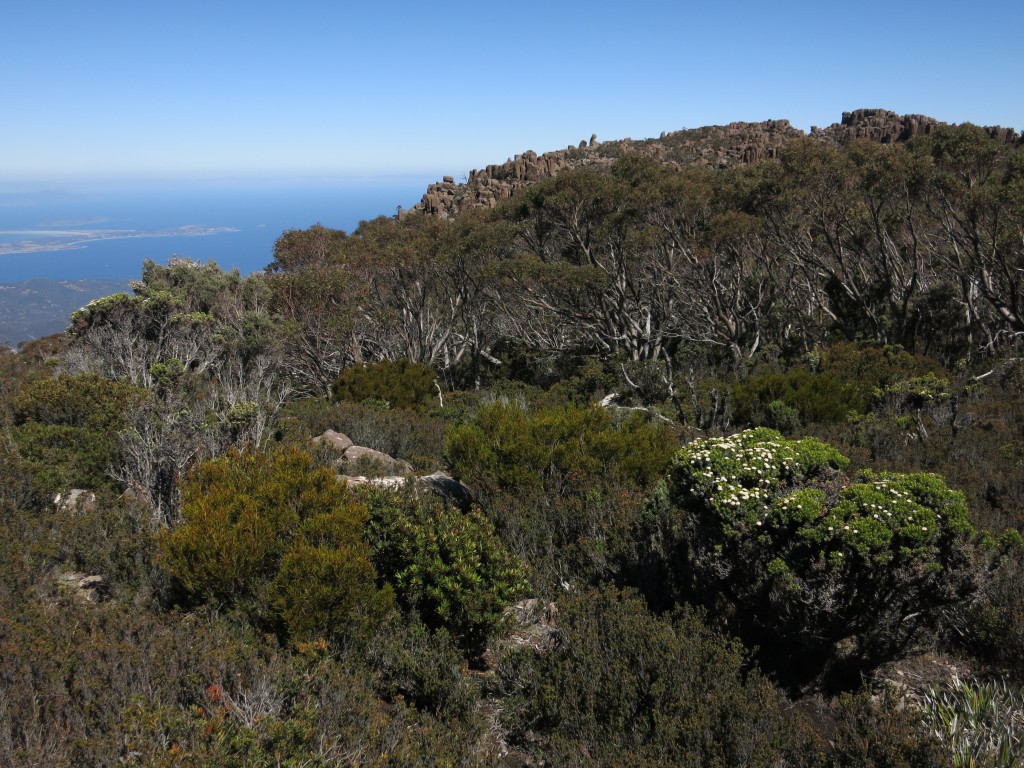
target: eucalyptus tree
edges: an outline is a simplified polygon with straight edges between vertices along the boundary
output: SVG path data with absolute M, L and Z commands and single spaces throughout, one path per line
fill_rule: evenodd
M 500 246 L 479 214 L 466 214 L 454 222 L 427 217 L 411 217 L 402 221 L 383 217 L 361 224 L 349 241 L 337 263 L 342 270 L 360 286 L 357 328 L 362 354 L 371 359 L 405 359 L 446 370 L 459 362 L 465 355 L 488 345 L 485 328 L 488 308 L 484 300 L 491 254 Z
M 941 255 L 946 267 L 959 286 L 959 296 L 970 332 L 982 335 L 978 340 L 991 346 L 1005 335 L 1015 336 L 1024 333 L 1024 195 L 1024 146 L 1020 141 L 1012 142 L 972 125 L 967 124 L 945 129 L 919 143 L 919 148 L 935 163 L 936 175 L 928 190 L 927 205 L 944 235 Z
M 620 165 L 618 175 L 585 169 L 563 174 L 528 189 L 511 213 L 520 226 L 518 253 L 506 261 L 506 279 L 513 291 L 506 299 L 508 314 L 520 335 L 542 346 L 554 348 L 590 348 L 601 353 L 614 353 L 635 361 L 658 359 L 675 332 L 674 322 L 678 312 L 677 251 L 655 225 L 645 219 L 647 192 L 657 180 L 656 170 L 648 164 Z
M 759 211 L 764 217 L 771 242 L 795 265 L 818 307 L 847 335 L 864 335 L 884 343 L 896 342 L 914 344 L 916 302 L 936 279 L 936 233 L 930 229 L 923 210 L 922 191 L 928 179 L 928 166 L 900 145 L 882 145 L 860 140 L 843 149 L 808 140 L 788 144 L 767 188 L 759 193 Z

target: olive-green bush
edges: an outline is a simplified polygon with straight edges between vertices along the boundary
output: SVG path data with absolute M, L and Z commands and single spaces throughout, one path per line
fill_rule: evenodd
M 332 386 L 333 400 L 355 402 L 376 401 L 388 407 L 398 409 L 428 406 L 435 397 L 434 381 L 437 373 L 429 366 L 403 359 L 395 361 L 385 361 L 351 367 L 342 372 Z
M 146 391 L 123 381 L 113 381 L 94 374 L 79 375 L 37 380 L 26 385 L 12 398 L 13 436 L 16 445 L 43 489 L 49 493 L 75 488 L 97 488 L 113 485 L 110 473 L 120 454 L 116 433 L 126 427 L 129 415 L 145 399 Z
M 360 635 L 386 612 L 391 595 L 375 588 L 376 575 L 361 531 L 367 519 L 366 508 L 352 498 L 329 470 L 317 467 L 310 456 L 292 447 L 271 453 L 230 451 L 224 457 L 203 463 L 183 481 L 182 524 L 161 533 L 160 544 L 163 566 L 196 598 L 219 604 L 237 604 L 252 611 L 261 621 L 283 620 L 285 629 L 297 639 L 322 636 Z
M 497 403 L 480 409 L 470 422 L 450 429 L 445 447 L 455 475 L 470 486 L 501 536 L 515 552 L 529 564 L 534 589 L 544 594 L 560 588 L 561 582 L 592 581 L 618 576 L 625 562 L 633 562 L 638 544 L 633 532 L 646 488 L 663 474 L 678 444 L 673 431 L 664 424 L 648 420 L 643 413 L 634 413 L 618 424 L 605 408 L 570 405 L 529 410 L 514 404 Z

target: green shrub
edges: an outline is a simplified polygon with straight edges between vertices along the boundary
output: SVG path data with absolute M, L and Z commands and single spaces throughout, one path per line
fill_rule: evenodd
M 386 361 L 354 367 L 344 370 L 332 386 L 333 400 L 361 403 L 367 401 L 376 401 L 392 408 L 401 409 L 429 406 L 435 397 L 435 371 L 429 366 L 401 359 L 396 361 Z
M 380 622 L 391 605 L 391 590 L 380 591 L 376 588 L 369 549 L 364 541 L 354 538 L 350 520 L 347 515 L 325 514 L 310 518 L 301 527 L 295 539 L 281 559 L 280 567 L 269 587 L 276 612 L 283 620 L 289 636 L 296 640 L 308 640 L 348 633 L 366 637 Z
M 480 409 L 471 423 L 450 429 L 445 443 L 446 453 L 455 473 L 485 499 L 503 493 L 542 489 L 552 494 L 564 494 L 591 484 L 620 480 L 633 487 L 646 487 L 663 472 L 677 443 L 672 432 L 664 426 L 650 422 L 640 413 L 634 414 L 617 427 L 607 410 L 595 406 L 585 407 L 571 405 L 542 409 L 532 413 L 515 405 L 497 403 Z
M 830 373 L 813 372 L 801 366 L 784 372 L 772 372 L 754 375 L 734 385 L 731 392 L 735 421 L 739 424 L 752 424 L 782 428 L 793 427 L 794 417 L 787 414 L 787 419 L 781 422 L 777 419 L 781 406 L 796 411 L 796 421 L 804 423 L 835 423 L 845 421 L 850 411 L 860 412 L 867 408 L 868 402 L 856 383 L 841 379 Z
M 695 595 L 753 643 L 760 645 L 788 673 L 803 671 L 816 675 L 816 665 L 835 662 L 837 674 L 870 666 L 899 653 L 935 621 L 940 609 L 960 602 L 978 587 L 972 528 L 963 494 L 950 490 L 938 475 L 862 472 L 858 482 L 844 486 L 837 472 L 848 461 L 832 447 L 814 439 L 786 440 L 778 433 L 761 427 L 726 438 L 695 441 L 677 453 L 670 476 L 670 498 L 676 510 L 671 522 L 686 576 Z
M 269 453 L 232 451 L 221 458 L 202 463 L 183 483 L 182 524 L 161 534 L 160 543 L 163 564 L 191 595 L 204 600 L 250 607 L 262 621 L 282 619 L 286 628 L 300 638 L 317 635 L 334 636 L 362 629 L 385 611 L 389 597 L 372 587 L 377 578 L 361 535 L 367 509 L 352 499 L 330 471 L 316 466 L 311 456 L 293 448 Z
M 784 713 L 782 697 L 758 674 L 745 672 L 742 647 L 708 628 L 693 611 L 683 610 L 670 617 L 653 615 L 636 595 L 610 588 L 570 593 L 558 601 L 558 632 L 553 649 L 538 652 L 528 647 L 510 653 L 499 663 L 498 674 L 506 694 L 502 717 L 512 742 L 537 753 L 538 762 L 550 765 L 649 766 L 778 766 L 792 736 Z
M 47 493 L 76 488 L 98 488 L 112 484 L 109 473 L 120 455 L 117 433 L 126 427 L 128 416 L 146 397 L 146 391 L 125 382 L 115 381 L 91 374 L 34 381 L 22 388 L 12 400 L 13 436 L 19 450 Z
M 933 382 L 943 370 L 937 362 L 922 355 L 914 355 L 900 347 L 865 344 L 839 343 L 815 352 L 805 364 L 793 366 L 784 371 L 758 371 L 733 386 L 730 394 L 736 423 L 776 428 L 785 432 L 798 426 L 788 409 L 796 409 L 801 424 L 842 424 L 850 414 L 865 414 L 875 402 L 879 392 L 899 387 L 899 382 L 917 378 Z
M 388 622 L 382 626 L 368 652 L 374 669 L 379 674 L 381 693 L 391 700 L 400 697 L 420 710 L 449 718 L 460 718 L 469 714 L 479 698 L 479 686 L 474 676 L 465 674 L 466 663 L 462 651 L 449 633 L 444 628 L 431 630 L 414 616 L 394 614 Z
M 532 413 L 521 407 L 501 403 L 481 408 L 470 423 L 450 429 L 445 447 L 455 474 L 469 485 L 508 546 L 529 565 L 534 589 L 545 595 L 561 589 L 562 582 L 589 582 L 620 576 L 623 563 L 632 561 L 639 546 L 632 532 L 642 507 L 644 489 L 665 471 L 677 443 L 672 430 L 635 412 L 618 425 L 605 409 L 572 405 L 540 409 Z
M 377 490 L 367 495 L 370 513 L 369 536 L 375 565 L 383 578 L 393 585 L 400 603 L 407 609 L 416 611 L 429 628 L 445 628 L 469 654 L 479 654 L 501 620 L 506 606 L 524 591 L 526 582 L 523 568 L 498 539 L 490 522 L 475 507 L 466 513 L 431 500 L 417 499 L 410 495 Z

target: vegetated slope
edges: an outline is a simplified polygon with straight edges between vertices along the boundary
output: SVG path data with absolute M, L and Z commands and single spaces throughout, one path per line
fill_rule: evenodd
M 1009 132 L 872 116 L 850 142 L 831 128 L 744 156 L 725 128 L 667 136 L 594 167 L 573 168 L 524 185 L 511 200 L 449 216 L 379 217 L 350 234 L 318 226 L 281 235 L 270 271 L 246 277 L 185 259 L 147 264 L 131 289 L 75 312 L 69 331 L 0 357 L 0 765 L 701 765 L 886 766 L 1019 765 L 1020 682 L 1024 680 L 1024 365 L 1024 297 L 1018 278 L 1024 259 L 1024 150 Z M 445 500 L 390 474 L 447 471 L 476 497 Z M 1002 722 L 967 718 L 992 689 L 999 694 Z
M 71 313 L 97 298 L 129 289 L 128 281 L 118 280 L 85 280 L 63 281 L 39 278 L 11 284 L 0 284 L 0 345 L 13 346 L 20 342 L 43 337 L 64 330 Z
M 883 109 L 859 109 L 842 114 L 842 121 L 825 128 L 812 127 L 809 134 L 795 128 L 786 119 L 757 122 L 742 122 L 662 133 L 658 139 L 633 140 L 628 138 L 600 143 L 595 135 L 577 145 L 541 154 L 528 150 L 502 163 L 470 171 L 466 183 L 458 183 L 450 176 L 430 186 L 421 200 L 411 211 L 448 218 L 468 209 L 494 207 L 500 200 L 507 199 L 523 188 L 569 169 L 585 167 L 606 167 L 623 155 L 650 157 L 673 167 L 690 166 L 720 168 L 778 157 L 780 149 L 790 141 L 808 136 L 825 144 L 842 145 L 857 139 L 865 139 L 884 144 L 905 142 L 918 136 L 927 135 L 946 124 L 925 115 L 902 115 Z M 1012 129 L 986 128 L 990 136 L 1012 143 L 1022 140 Z

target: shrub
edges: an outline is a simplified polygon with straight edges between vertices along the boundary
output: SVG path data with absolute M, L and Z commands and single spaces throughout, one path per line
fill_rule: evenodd
M 841 379 L 830 373 L 814 372 L 802 367 L 796 367 L 784 372 L 770 372 L 753 375 L 733 386 L 731 393 L 735 421 L 740 424 L 766 425 L 785 429 L 794 427 L 793 421 L 808 423 L 835 423 L 845 421 L 850 411 L 861 412 L 867 407 L 868 402 L 856 383 Z M 782 407 L 796 411 L 795 416 L 782 411 Z M 778 416 L 786 416 L 782 422 L 778 421 Z
M 416 611 L 430 628 L 445 628 L 469 654 L 479 654 L 501 619 L 507 605 L 525 590 L 525 575 L 521 566 L 498 539 L 490 522 L 475 508 L 466 513 L 431 500 L 417 499 L 409 495 L 377 490 L 367 495 L 370 512 L 369 535 L 375 565 L 382 576 L 394 586 L 398 599 L 405 608 Z
M 606 409 L 571 405 L 542 409 L 532 413 L 515 405 L 495 404 L 481 409 L 470 423 L 451 429 L 445 446 L 455 474 L 471 487 L 504 541 L 529 564 L 534 588 L 548 595 L 563 582 L 592 581 L 617 576 L 622 563 L 633 559 L 636 543 L 632 535 L 646 487 L 664 472 L 677 445 L 673 431 L 636 413 L 617 426 Z
M 146 396 L 145 391 L 126 382 L 114 381 L 92 374 L 38 380 L 22 388 L 12 400 L 13 422 L 13 437 L 20 451 L 36 474 L 42 487 L 49 493 L 76 487 L 94 489 L 111 484 L 109 472 L 120 455 L 116 434 L 126 427 L 129 414 Z
M 433 401 L 435 389 L 434 383 L 436 372 L 429 366 L 401 359 L 397 361 L 386 361 L 349 368 L 344 370 L 332 386 L 332 395 L 335 401 L 347 401 L 359 403 L 366 401 L 377 401 L 397 409 L 427 406 Z
M 160 543 L 163 564 L 193 596 L 205 600 L 248 607 L 262 620 L 283 619 L 286 628 L 301 638 L 321 633 L 330 637 L 359 629 L 385 609 L 388 598 L 373 587 L 376 577 L 366 545 L 360 537 L 366 518 L 366 508 L 352 499 L 329 470 L 316 467 L 311 456 L 296 449 L 283 449 L 270 453 L 232 451 L 221 458 L 201 464 L 183 483 L 182 524 L 161 534 Z
M 472 422 L 451 429 L 445 441 L 446 453 L 455 473 L 486 499 L 500 493 L 539 489 L 555 494 L 564 494 L 594 482 L 608 482 L 621 479 L 626 485 L 645 488 L 663 472 L 677 444 L 671 431 L 644 418 L 643 414 L 634 414 L 617 427 L 607 410 L 595 406 L 583 407 L 572 405 L 542 409 L 532 413 L 514 405 L 497 403 L 480 409 Z
M 551 765 L 650 766 L 777 765 L 790 734 L 783 711 L 781 698 L 759 674 L 745 672 L 743 648 L 707 627 L 693 611 L 683 610 L 670 617 L 654 616 L 636 595 L 611 588 L 569 594 L 559 601 L 559 628 L 554 648 L 539 653 L 528 647 L 509 653 L 497 669 L 506 694 L 502 716 L 511 740 L 526 749 L 546 745 L 541 763 Z
M 832 447 L 815 439 L 786 440 L 777 432 L 762 428 L 719 439 L 698 440 L 679 451 L 672 465 L 669 494 L 675 509 L 673 521 L 686 576 L 694 594 L 752 642 L 761 646 L 776 667 L 788 674 L 802 670 L 814 675 L 823 663 L 837 662 L 837 670 L 863 669 L 901 652 L 926 628 L 933 624 L 940 609 L 959 602 L 977 588 L 973 535 L 963 494 L 950 490 L 938 475 L 863 472 L 856 483 L 844 486 L 838 472 L 848 461 Z
M 380 623 L 391 604 L 391 590 L 378 591 L 374 581 L 374 571 L 368 546 L 362 540 L 353 538 L 350 519 L 338 514 L 325 514 L 311 518 L 304 523 L 294 541 L 282 558 L 280 567 L 270 585 L 270 591 L 276 612 L 282 619 L 289 635 L 296 640 L 308 640 L 348 633 L 357 636 L 367 636 Z
M 759 371 L 733 386 L 731 393 L 735 421 L 739 424 L 764 425 L 785 431 L 796 427 L 791 413 L 781 410 L 781 406 L 797 410 L 800 424 L 840 424 L 846 421 L 850 413 L 861 414 L 868 412 L 879 392 L 899 387 L 898 382 L 911 378 L 934 382 L 943 369 L 937 362 L 922 355 L 914 355 L 898 346 L 883 346 L 867 344 L 839 343 L 815 352 L 806 364 L 793 366 L 784 371 Z

